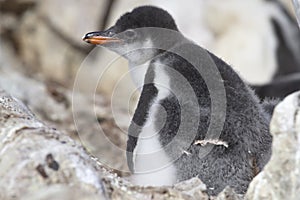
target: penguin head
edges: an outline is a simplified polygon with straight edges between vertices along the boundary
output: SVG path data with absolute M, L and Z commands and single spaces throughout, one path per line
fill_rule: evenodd
M 160 8 L 155 7 L 151 6 L 136 7 L 133 11 L 124 14 L 118 19 L 115 25 L 104 31 L 99 31 L 87 33 L 83 38 L 84 41 L 93 44 L 100 45 L 121 55 L 133 62 L 143 62 L 149 59 L 159 52 L 159 50 L 154 48 L 158 44 L 167 41 L 168 34 L 157 33 L 157 31 L 152 31 L 160 29 L 169 30 L 170 32 L 174 32 L 179 33 L 177 26 L 174 20 L 170 14 L 166 11 Z
M 166 11 L 160 8 L 152 6 L 143 6 L 135 8 L 132 12 L 130 12 L 126 13 L 120 17 L 117 21 L 115 26 L 117 30 L 117 32 L 121 32 L 125 31 L 129 29 L 133 29 L 147 27 L 151 27 L 164 28 L 173 30 L 178 31 L 177 25 L 176 25 L 174 20 L 170 14 Z

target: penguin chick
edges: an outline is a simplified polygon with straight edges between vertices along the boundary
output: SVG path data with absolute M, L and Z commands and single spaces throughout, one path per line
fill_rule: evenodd
M 114 26 L 105 31 L 87 33 L 82 40 L 90 43 L 101 45 L 123 56 L 128 59 L 133 78 L 137 85 L 142 85 L 141 95 L 128 132 L 127 151 L 127 159 L 128 165 L 133 175 L 133 182 L 142 185 L 170 185 L 197 176 L 207 185 L 209 195 L 216 195 L 227 186 L 232 187 L 238 194 L 244 194 L 250 182 L 269 160 L 271 153 L 271 136 L 269 132 L 270 114 L 266 112 L 253 92 L 241 79 L 232 68 L 216 56 L 185 38 L 179 31 L 171 15 L 159 8 L 150 6 L 141 6 L 120 17 Z M 223 94 L 224 91 L 224 98 L 215 98 L 215 94 Z M 163 29 L 162 32 L 152 31 L 158 29 Z M 223 124 L 219 130 L 219 124 Z M 213 123 L 217 118 L 217 123 Z

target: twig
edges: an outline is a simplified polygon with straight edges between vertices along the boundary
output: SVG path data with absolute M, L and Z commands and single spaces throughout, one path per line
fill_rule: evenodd
M 204 146 L 208 144 L 218 145 L 222 145 L 226 147 L 227 148 L 228 148 L 228 144 L 227 142 L 215 139 L 207 139 L 205 140 L 198 140 L 194 142 L 194 145 L 198 145 L 198 144 L 202 146 Z

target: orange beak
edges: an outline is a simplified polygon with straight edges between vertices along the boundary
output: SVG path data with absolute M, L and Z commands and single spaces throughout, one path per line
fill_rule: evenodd
M 89 33 L 87 34 L 83 37 L 83 41 L 85 41 L 85 42 L 97 45 L 100 45 L 109 43 L 120 42 L 121 40 L 117 38 L 112 37 L 102 36 L 98 34 L 93 33 Z

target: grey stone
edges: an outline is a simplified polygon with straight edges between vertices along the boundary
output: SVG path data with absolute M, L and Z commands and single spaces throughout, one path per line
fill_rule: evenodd
M 40 188 L 52 186 L 67 186 L 68 184 L 77 185 L 79 190 L 91 193 L 102 197 L 104 193 L 101 177 L 101 172 L 98 171 L 95 164 L 81 146 L 69 137 L 49 127 L 35 117 L 22 102 L 12 97 L 1 89 L 0 94 L 0 154 L 1 158 L 0 163 L 0 183 L 2 199 L 20 199 L 25 195 L 29 193 L 38 193 Z M 55 162 L 57 166 L 55 169 L 49 167 L 49 162 Z M 51 161 L 45 159 L 51 154 Z
M 276 108 L 271 121 L 271 132 L 273 136 L 272 152 L 272 156 L 269 162 L 261 173 L 253 179 L 249 187 L 246 197 L 247 199 L 256 200 L 279 200 L 284 199 L 295 200 L 299 199 L 300 187 L 300 120 L 300 92 L 296 92 L 285 98 Z
M 39 16 L 45 18 L 63 34 L 79 45 L 84 45 L 81 39 L 85 33 L 101 28 L 100 27 L 101 20 L 105 11 L 106 5 L 108 1 L 104 0 L 88 0 L 90 1 L 82 0 L 63 0 L 65 1 L 57 0 L 44 0 L 39 2 L 37 10 Z

